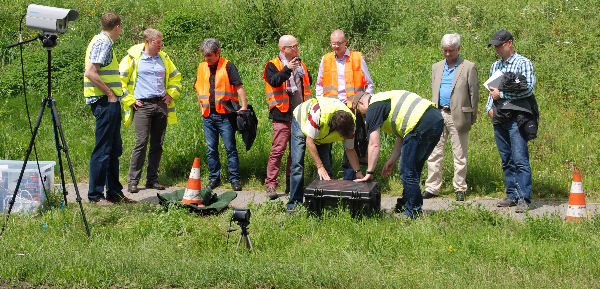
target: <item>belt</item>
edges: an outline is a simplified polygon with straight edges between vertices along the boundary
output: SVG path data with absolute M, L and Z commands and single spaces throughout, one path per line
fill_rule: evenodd
M 439 109 L 447 112 L 450 113 L 451 109 L 450 110 L 450 106 L 440 106 Z
M 164 98 L 159 96 L 159 97 L 148 98 L 144 99 L 139 99 L 143 102 L 151 102 L 156 103 L 162 100 Z

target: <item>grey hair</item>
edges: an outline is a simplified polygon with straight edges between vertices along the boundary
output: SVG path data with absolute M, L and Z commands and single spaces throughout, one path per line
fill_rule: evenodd
M 161 32 L 157 30 L 152 28 L 147 28 L 143 33 L 143 39 L 146 40 L 150 41 L 154 41 L 157 36 L 160 36 L 162 39 L 162 34 Z
M 220 44 L 218 40 L 214 38 L 207 38 L 209 39 L 205 39 L 200 48 L 203 53 L 205 54 L 213 52 L 215 53 L 221 49 L 221 48 Z
M 442 48 L 444 47 L 448 47 L 452 45 L 453 45 L 455 49 L 458 49 L 460 46 L 461 38 L 459 34 L 455 33 L 456 34 L 447 34 L 442 37 L 441 44 Z

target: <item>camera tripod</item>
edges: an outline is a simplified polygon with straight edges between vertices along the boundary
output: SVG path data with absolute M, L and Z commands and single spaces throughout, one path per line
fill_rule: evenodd
M 79 204 L 88 237 L 90 236 L 90 231 L 83 208 L 80 196 L 76 182 L 72 165 L 57 109 L 55 101 L 51 94 L 51 51 L 56 45 L 57 36 L 49 33 L 45 33 L 35 38 L 6 46 L 11 47 L 19 45 L 39 39 L 47 50 L 48 54 L 47 63 L 47 73 L 48 93 L 47 97 L 43 99 L 33 131 L 29 146 L 27 150 L 23 165 L 11 200 L 9 206 L 4 225 L 0 234 L 1 237 L 5 229 L 16 198 L 25 169 L 30 156 L 46 105 L 51 110 L 52 117 L 56 149 L 58 153 L 58 162 L 62 183 L 64 202 L 68 201 L 66 197 L 68 193 L 66 188 L 64 174 L 62 159 L 60 152 L 63 151 L 65 155 L 68 164 L 76 195 L 76 200 Z
M 241 230 L 240 237 L 237 244 L 236 249 L 237 250 L 238 250 L 243 238 L 245 245 L 249 251 L 253 251 L 253 247 L 249 237 L 249 233 L 247 227 L 250 223 L 249 221 L 245 221 L 245 222 L 240 221 L 238 224 L 241 228 L 239 229 L 228 230 L 228 232 L 232 232 L 237 230 Z

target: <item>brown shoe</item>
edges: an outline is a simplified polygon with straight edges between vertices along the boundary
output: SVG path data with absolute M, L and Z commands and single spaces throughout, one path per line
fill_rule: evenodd
M 133 193 L 138 193 L 139 191 L 139 190 L 136 184 L 132 184 L 128 185 L 128 192 Z
M 166 187 L 162 185 L 157 182 L 152 183 L 154 184 L 149 184 L 147 183 L 145 187 L 148 189 L 165 190 Z
M 106 200 L 114 204 L 127 203 L 137 203 L 137 201 L 132 200 L 124 196 L 119 196 L 112 198 L 107 198 Z
M 103 199 L 98 200 L 100 201 L 91 202 L 89 203 L 101 206 L 110 206 L 114 204 L 103 198 Z

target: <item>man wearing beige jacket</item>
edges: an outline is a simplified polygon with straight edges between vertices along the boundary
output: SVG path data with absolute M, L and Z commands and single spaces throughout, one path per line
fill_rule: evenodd
M 479 84 L 477 68 L 475 64 L 459 56 L 460 47 L 460 34 L 447 34 L 442 37 L 441 45 L 445 59 L 432 65 L 432 101 L 441 112 L 444 119 L 444 130 L 439 142 L 428 159 L 428 176 L 425 186 L 424 199 L 436 197 L 442 185 L 442 166 L 446 142 L 449 135 L 452 143 L 455 169 L 453 183 L 457 201 L 464 201 L 466 197 L 467 185 L 466 181 L 467 167 L 467 158 L 469 131 L 476 120 L 479 98 Z

